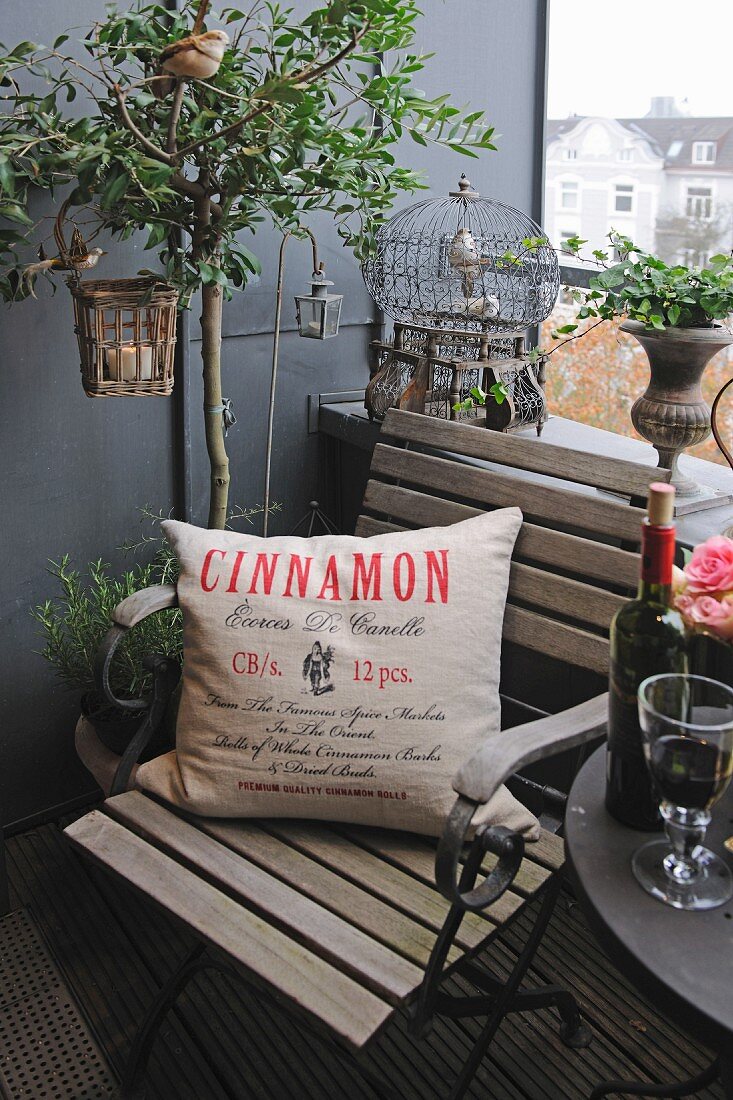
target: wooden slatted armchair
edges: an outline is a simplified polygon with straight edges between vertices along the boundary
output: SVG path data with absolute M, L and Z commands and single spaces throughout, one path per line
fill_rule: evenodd
M 201 943 L 159 995 L 141 1029 L 130 1059 L 120 1096 L 143 1097 L 144 1068 L 159 1023 L 191 975 L 207 965 L 221 968 L 290 1006 L 305 1022 L 325 1030 L 356 1055 L 373 1043 L 398 1010 L 408 1011 L 416 1035 L 425 1034 L 435 1016 L 486 1016 L 482 1032 L 451 1092 L 451 1100 L 463 1096 L 504 1015 L 554 1004 L 561 1018 L 561 1037 L 569 1046 L 585 1046 L 590 1038 L 571 993 L 560 988 L 520 989 L 561 885 L 562 839 L 544 827 L 539 842 L 528 844 L 505 828 L 483 828 L 469 846 L 464 842 L 474 809 L 524 766 L 603 735 L 607 702 L 602 694 L 556 714 L 525 722 L 488 741 L 454 778 L 457 799 L 440 841 L 382 830 L 286 820 L 229 821 L 187 818 L 127 787 L 134 776 L 134 762 L 161 715 L 178 675 L 170 660 L 153 659 L 156 687 L 133 745 L 121 762 L 87 740 L 79 748 L 94 771 L 117 769 L 111 799 L 67 828 L 66 836 L 97 864 L 119 875 L 193 930 Z M 515 550 L 504 627 L 504 679 L 530 679 L 538 661 L 548 659 L 578 678 L 601 684 L 607 672 L 609 619 L 636 582 L 641 509 L 597 493 L 596 489 L 628 492 L 640 504 L 650 479 L 650 469 L 391 409 L 376 449 L 356 534 L 366 535 L 410 527 L 449 524 L 498 506 L 519 505 L 526 516 Z M 539 894 L 544 895 L 536 923 L 507 981 L 493 977 L 485 951 L 502 927 Z M 144 590 L 121 603 L 99 660 L 99 679 L 109 697 L 108 669 L 117 643 L 146 615 L 176 604 L 174 587 Z M 459 999 L 445 992 L 444 979 L 456 971 L 469 980 L 476 993 Z M 507 708 L 514 717 L 539 713 L 515 700 Z M 568 490 L 567 481 L 590 487 L 587 495 Z M 556 811 L 562 794 L 549 792 Z M 380 1094 L 393 1094 L 380 1080 Z

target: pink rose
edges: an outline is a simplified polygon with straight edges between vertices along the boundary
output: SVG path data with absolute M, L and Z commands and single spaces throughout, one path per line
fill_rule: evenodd
M 673 601 L 673 605 L 681 614 L 686 621 L 691 624 L 692 620 L 691 611 L 695 601 L 694 597 L 684 593 L 676 595 Z
M 723 536 L 713 536 L 695 548 L 691 557 L 684 569 L 688 582 L 687 590 L 691 593 L 715 593 L 722 594 L 733 590 L 733 539 Z
M 708 595 L 703 595 L 693 599 L 688 596 L 678 597 L 677 605 L 684 617 L 693 624 L 705 628 L 723 640 L 733 640 L 733 596 L 727 596 L 720 600 Z M 680 601 L 685 601 L 685 608 L 679 607 Z

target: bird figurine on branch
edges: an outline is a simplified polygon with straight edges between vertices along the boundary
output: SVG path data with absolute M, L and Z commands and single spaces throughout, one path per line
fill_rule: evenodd
M 58 222 L 53 232 L 59 249 L 59 256 L 51 258 L 46 257 L 42 244 L 38 251 L 39 260 L 26 266 L 21 273 L 20 286 L 36 299 L 34 284 L 37 275 L 48 273 L 55 270 L 72 272 L 77 277 L 81 272 L 94 268 L 105 251 L 98 247 L 89 249 L 79 229 L 75 227 L 73 231 L 71 247 L 67 250 Z
M 177 79 L 185 78 L 194 79 L 209 79 L 217 73 L 230 40 L 226 32 L 222 30 L 214 30 L 199 34 L 194 33 L 166 47 L 158 58 L 158 73 L 151 82 L 153 94 L 159 99 L 165 98 L 172 90 Z

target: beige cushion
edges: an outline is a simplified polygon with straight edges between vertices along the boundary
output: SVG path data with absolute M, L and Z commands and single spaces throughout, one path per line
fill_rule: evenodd
M 502 625 L 512 550 L 522 519 L 519 509 L 504 509 L 448 527 L 387 534 L 367 539 L 341 536 L 260 538 L 234 532 L 208 531 L 171 520 L 162 525 L 182 567 L 177 591 L 184 615 L 184 673 L 174 752 L 140 766 L 137 784 L 198 815 L 235 817 L 268 816 L 320 818 L 438 834 L 455 797 L 450 779 L 486 738 L 500 730 L 499 674 Z M 538 836 L 536 819 L 503 788 L 477 818 Z

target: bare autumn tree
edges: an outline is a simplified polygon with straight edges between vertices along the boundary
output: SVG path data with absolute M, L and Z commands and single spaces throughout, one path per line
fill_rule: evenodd
M 175 16 L 161 4 L 137 0 L 127 12 L 110 11 L 84 36 L 81 61 L 66 34 L 47 48 L 28 42 L 0 48 L 0 88 L 5 108 L 0 123 L 0 261 L 4 268 L 0 289 L 8 301 L 26 297 L 28 288 L 19 274 L 40 234 L 28 211 L 33 191 L 66 188 L 73 219 L 88 226 L 89 215 L 122 240 L 141 230 L 147 234 L 146 248 L 157 249 L 166 280 L 180 290 L 184 306 L 200 287 L 206 441 L 211 470 L 209 527 L 225 526 L 230 476 L 222 426 L 221 341 L 223 302 L 260 270 L 258 260 L 241 238 L 267 215 L 284 231 L 300 232 L 303 217 L 316 210 L 330 210 L 339 234 L 360 260 L 370 252 L 376 227 L 400 193 L 421 187 L 417 173 L 396 164 L 392 148 L 405 133 L 421 146 L 433 141 L 468 156 L 495 146 L 482 112 L 463 113 L 443 95 L 429 100 L 411 82 L 428 57 L 413 48 L 418 10 L 413 0 L 327 0 L 298 20 L 292 10 L 256 0 L 247 8 L 225 7 L 217 23 L 231 38 L 217 73 L 208 79 L 175 78 L 164 96 L 156 76 L 162 51 L 193 33 L 204 31 L 210 0 L 189 0 Z M 81 118 L 67 107 L 80 90 L 88 97 L 88 114 Z

